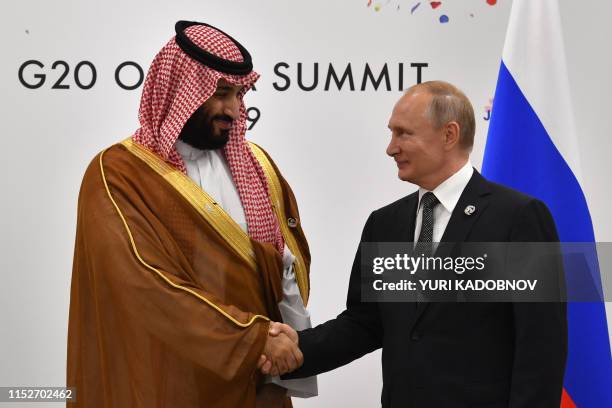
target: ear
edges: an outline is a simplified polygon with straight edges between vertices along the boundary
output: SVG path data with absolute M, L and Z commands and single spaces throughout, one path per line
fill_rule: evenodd
M 445 150 L 449 151 L 455 148 L 459 144 L 460 138 L 460 128 L 458 122 L 453 121 L 446 124 L 443 129 L 444 133 L 444 140 Z

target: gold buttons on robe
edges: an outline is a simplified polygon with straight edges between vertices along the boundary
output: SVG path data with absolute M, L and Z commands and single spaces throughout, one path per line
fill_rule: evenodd
M 298 221 L 294 218 L 291 217 L 287 219 L 287 223 L 290 228 L 296 228 L 298 224 Z

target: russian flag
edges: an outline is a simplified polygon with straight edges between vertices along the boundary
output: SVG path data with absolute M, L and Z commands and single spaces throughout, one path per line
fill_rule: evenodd
M 514 0 L 510 17 L 492 110 L 482 169 L 483 174 L 489 179 L 511 187 L 540 199 L 547 204 L 555 220 L 561 241 L 566 242 L 595 242 L 594 234 L 588 206 L 580 183 L 581 179 L 577 139 L 575 133 L 558 4 L 556 0 Z M 598 302 L 584 303 L 568 303 L 569 350 L 561 407 L 597 408 L 612 407 L 612 366 L 608 331 L 604 303 Z M 581 140 L 588 141 L 590 135 L 581 135 Z

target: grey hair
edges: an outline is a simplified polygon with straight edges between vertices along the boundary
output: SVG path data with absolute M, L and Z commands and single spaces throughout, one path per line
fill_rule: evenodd
M 450 83 L 442 81 L 427 81 L 410 87 L 405 94 L 413 93 L 419 90 L 423 90 L 433 96 L 426 112 L 427 117 L 431 121 L 434 128 L 439 129 L 450 122 L 456 122 L 459 126 L 460 131 L 459 142 L 460 146 L 467 150 L 471 150 L 473 146 L 475 131 L 475 117 L 473 108 L 471 103 L 464 93 L 459 89 Z

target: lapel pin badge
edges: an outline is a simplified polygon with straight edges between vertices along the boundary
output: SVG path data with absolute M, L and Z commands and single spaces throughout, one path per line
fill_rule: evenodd
M 476 208 L 474 205 L 469 205 L 465 207 L 464 212 L 467 215 L 471 215 L 475 212 Z

